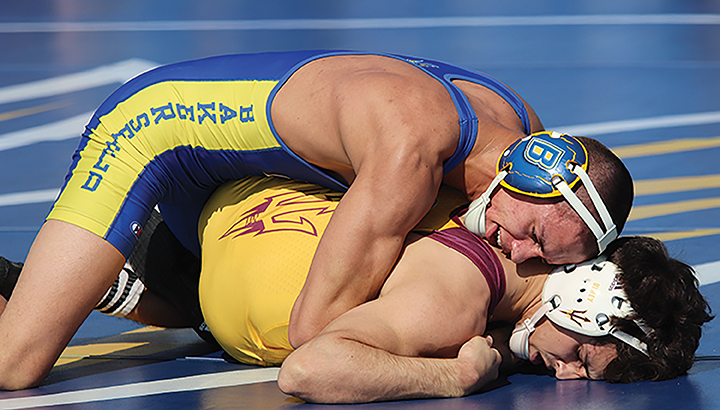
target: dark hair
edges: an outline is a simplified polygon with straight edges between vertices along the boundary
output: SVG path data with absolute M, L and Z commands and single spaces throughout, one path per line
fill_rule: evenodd
M 693 364 L 695 351 L 698 347 L 702 325 L 712 319 L 709 305 L 698 290 L 698 282 L 692 268 L 679 260 L 669 257 L 667 249 L 661 241 L 647 237 L 635 236 L 619 238 L 608 247 L 608 260 L 616 264 L 621 269 L 620 282 L 635 313 L 632 317 L 616 320 L 616 327 L 643 340 L 647 344 L 649 357 L 620 341 L 615 341 L 618 356 L 608 364 L 605 370 L 605 377 L 607 381 L 626 383 L 642 380 L 657 381 L 671 379 L 684 374 Z M 651 331 L 646 336 L 632 320 L 640 320 Z

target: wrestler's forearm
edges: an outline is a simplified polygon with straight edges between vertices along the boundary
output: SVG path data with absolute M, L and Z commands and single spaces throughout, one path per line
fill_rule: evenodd
M 430 183 L 414 189 L 409 193 L 396 190 L 395 198 L 381 189 L 362 189 L 362 181 L 356 181 L 338 206 L 319 244 L 304 286 L 293 307 L 289 329 L 290 341 L 296 348 L 316 336 L 321 330 L 336 318 L 353 308 L 376 297 L 401 252 L 407 233 L 425 214 L 431 206 L 437 190 Z M 415 197 L 414 206 L 407 206 L 409 201 L 401 198 Z
M 322 334 L 294 352 L 286 359 L 279 374 L 278 383 L 282 391 L 310 402 L 321 403 L 356 403 L 430 397 L 459 397 L 470 393 L 497 377 L 497 366 L 491 365 L 484 374 L 480 374 L 475 366 L 464 360 L 411 357 L 395 355 L 360 342 Z
M 312 267 L 302 291 L 296 301 L 291 316 L 289 334 L 292 345 L 298 347 L 313 338 L 327 325 L 342 314 L 367 301 L 375 298 L 390 271 L 402 248 L 404 236 L 399 234 L 394 237 L 383 238 L 358 228 L 355 232 L 343 232 L 341 225 L 347 226 L 352 224 L 337 220 L 335 226 L 329 226 L 317 251 Z

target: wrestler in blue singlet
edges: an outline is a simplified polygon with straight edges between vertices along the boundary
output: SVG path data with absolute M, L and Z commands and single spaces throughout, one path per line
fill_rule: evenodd
M 348 186 L 323 170 L 310 164 L 288 149 L 274 128 L 270 114 L 274 96 L 291 75 L 304 65 L 321 58 L 346 55 L 376 55 L 399 59 L 419 68 L 443 84 L 453 99 L 460 122 L 460 136 L 457 149 L 444 165 L 446 174 L 462 162 L 472 149 L 477 133 L 477 118 L 465 95 L 451 81 L 466 80 L 489 88 L 507 101 L 522 120 L 526 133 L 530 130 L 529 118 L 522 101 L 511 89 L 485 74 L 438 61 L 388 54 L 341 51 L 301 51 L 295 52 L 221 56 L 163 66 L 140 75 L 119 88 L 98 109 L 88 125 L 74 159 L 63 190 L 48 218 L 64 220 L 89 230 L 104 238 L 128 257 L 151 210 L 158 202 L 164 218 L 175 234 L 188 249 L 198 254 L 197 222 L 204 203 L 216 188 L 224 182 L 250 175 L 281 175 L 344 191 Z

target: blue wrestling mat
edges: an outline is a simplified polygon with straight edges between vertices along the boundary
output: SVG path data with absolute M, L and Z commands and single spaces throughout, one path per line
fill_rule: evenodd
M 701 290 L 714 308 L 720 309 L 720 120 L 720 6 L 715 2 L 662 1 L 540 2 L 529 0 L 504 2 L 461 0 L 451 2 L 362 0 L 298 2 L 290 1 L 131 1 L 50 0 L 0 2 L 0 230 L 0 255 L 22 261 L 62 182 L 79 137 L 92 112 L 114 88 L 131 77 L 156 65 L 220 54 L 286 50 L 332 48 L 381 51 L 439 59 L 487 72 L 514 88 L 536 111 L 547 128 L 595 137 L 616 151 L 625 161 L 636 182 L 636 202 L 624 234 L 650 235 L 665 240 L 673 255 L 694 266 L 703 285 Z M 148 328 L 93 312 L 42 386 L 31 390 L 0 393 L 0 409 L 42 408 L 185 409 L 264 409 L 313 407 L 280 392 L 276 384 L 277 370 L 230 364 L 189 331 Z M 618 385 L 586 381 L 558 381 L 546 375 L 518 374 L 496 383 L 489 391 L 462 399 L 409 401 L 356 406 L 352 408 L 436 409 L 720 409 L 720 324 L 715 321 L 706 326 L 696 362 L 689 375 L 665 382 Z

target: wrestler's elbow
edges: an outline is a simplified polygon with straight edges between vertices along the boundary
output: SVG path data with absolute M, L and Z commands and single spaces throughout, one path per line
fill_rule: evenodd
M 312 302 L 321 298 L 315 295 L 311 296 L 309 299 L 305 297 L 306 290 L 304 288 L 296 301 L 291 312 L 290 320 L 288 326 L 288 336 L 290 344 L 296 349 L 308 342 L 318 335 L 325 325 L 330 322 L 332 318 L 327 316 L 328 312 L 331 310 L 329 306 L 324 305 L 324 309 L 318 308 L 319 304 L 306 302 L 308 299 Z
M 301 351 L 295 351 L 284 361 L 278 376 L 278 385 L 281 391 L 286 394 L 294 396 L 310 402 L 318 402 L 321 395 L 317 390 L 319 376 L 317 368 L 312 364 L 307 356 Z
M 344 391 L 338 380 L 344 380 L 342 373 L 342 367 L 331 361 L 321 353 L 312 349 L 303 348 L 295 351 L 284 361 L 278 376 L 278 386 L 282 392 L 312 403 L 344 403 L 353 401 L 348 395 L 349 391 Z
M 321 329 L 315 329 L 310 322 L 298 319 L 299 320 L 291 320 L 288 327 L 288 337 L 291 345 L 295 348 L 297 348 L 305 344 L 318 334 Z

